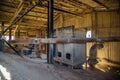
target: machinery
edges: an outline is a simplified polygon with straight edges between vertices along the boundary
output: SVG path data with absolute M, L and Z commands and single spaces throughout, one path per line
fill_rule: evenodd
M 56 56 L 55 54 L 56 57 L 55 60 L 59 61 L 66 64 L 70 65 L 74 67 L 76 67 L 81 66 L 85 61 L 86 57 L 85 53 L 86 55 L 86 44 L 85 43 L 81 44 L 72 43 L 68 44 L 70 43 L 66 44 L 57 44 Z
M 60 43 L 55 47 L 57 47 L 55 56 L 54 60 L 55 58 L 55 61 L 60 61 L 58 62 L 64 63 L 70 65 L 74 68 L 82 67 L 80 66 L 85 62 L 86 56 L 86 44 L 84 43 L 76 44 L 78 43 Z M 59 27 L 60 32 L 62 29 L 64 32 L 63 31 L 64 35 L 62 37 L 65 38 L 74 38 L 72 37 L 76 38 L 80 38 L 79 39 L 83 38 L 84 40 L 85 36 L 85 30 L 80 30 L 75 32 L 75 34 L 72 32 L 74 32 L 72 27 L 68 27 L 66 28 L 62 28 L 60 29 Z M 61 38 L 61 36 L 57 35 L 57 38 Z M 68 33 L 69 31 L 70 35 Z M 59 33 L 58 31 L 57 33 Z M 68 35 L 70 36 L 67 36 Z

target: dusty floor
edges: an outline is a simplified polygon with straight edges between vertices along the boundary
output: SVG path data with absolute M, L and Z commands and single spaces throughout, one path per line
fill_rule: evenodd
M 108 76 L 106 73 L 100 71 L 94 70 L 92 72 L 89 70 L 83 70 L 81 69 L 77 70 L 73 70 L 64 66 L 56 65 L 52 65 L 45 63 L 35 63 L 31 61 L 21 58 L 15 55 L 12 55 L 5 53 L 0 52 L 0 65 L 5 68 L 6 68 L 7 72 L 11 73 L 10 74 L 10 78 L 8 80 L 114 80 L 114 78 L 111 78 L 109 74 Z M 6 80 L 4 77 L 3 73 L 0 72 L 0 80 Z

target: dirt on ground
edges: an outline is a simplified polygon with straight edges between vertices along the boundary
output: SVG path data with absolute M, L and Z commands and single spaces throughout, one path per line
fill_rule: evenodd
M 98 73 L 94 73 L 88 70 L 79 69 L 75 70 L 67 67 L 65 66 L 55 64 L 55 65 L 44 63 L 40 62 L 42 63 L 35 63 L 31 61 L 27 60 L 16 55 L 12 55 L 7 53 L 4 53 L 0 52 L 0 65 L 4 67 L 5 69 L 6 67 L 7 72 L 11 73 L 10 74 L 10 78 L 9 79 L 5 79 L 3 74 L 4 73 L 0 72 L 0 77 L 1 75 L 2 80 L 107 80 L 107 78 L 105 76 L 97 74 Z M 100 74 L 102 74 L 101 72 Z

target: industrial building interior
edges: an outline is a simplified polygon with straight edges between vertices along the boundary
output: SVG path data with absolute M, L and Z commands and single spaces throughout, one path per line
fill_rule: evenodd
M 0 80 L 119 80 L 120 78 L 120 0 L 0 0 Z

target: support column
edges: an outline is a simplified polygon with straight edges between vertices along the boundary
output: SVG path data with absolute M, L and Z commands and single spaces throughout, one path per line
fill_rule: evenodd
M 18 29 L 18 39 L 20 39 L 20 29 Z
M 49 38 L 53 38 L 53 7 L 54 1 L 53 0 L 49 0 L 48 3 L 48 26 L 47 37 Z M 53 61 L 54 49 L 54 44 L 50 44 L 50 42 L 47 46 L 47 61 L 49 64 L 53 64 L 54 60 Z
M 4 31 L 4 22 L 2 22 L 1 31 L 2 34 Z M 3 33 L 3 35 L 4 35 L 4 34 Z
M 3 51 L 4 47 L 4 43 L 0 38 L 0 51 Z M 4 33 L 4 22 L 0 23 L 2 24 L 1 27 L 1 32 L 2 36 L 0 37 L 4 36 L 3 31 Z
M 9 41 L 11 41 L 12 35 L 12 28 L 10 28 L 9 31 Z

